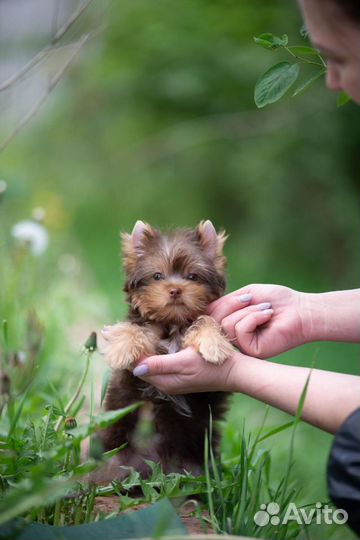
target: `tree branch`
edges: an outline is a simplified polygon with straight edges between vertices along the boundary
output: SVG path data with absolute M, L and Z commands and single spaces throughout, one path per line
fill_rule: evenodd
M 85 0 L 78 8 L 68 19 L 60 29 L 56 32 L 49 45 L 48 45 L 41 50 L 24 66 L 17 72 L 0 84 L 0 92 L 5 90 L 18 82 L 33 68 L 37 65 L 56 49 L 56 47 L 54 47 L 73 25 L 94 0 Z
M 45 91 L 40 98 L 20 121 L 14 129 L 0 145 L 0 153 L 9 145 L 16 136 L 36 114 L 48 97 L 51 92 L 58 83 L 81 49 L 92 35 L 88 33 L 82 36 L 78 42 L 74 43 L 74 50 L 70 56 L 64 64 L 51 79 L 49 84 Z

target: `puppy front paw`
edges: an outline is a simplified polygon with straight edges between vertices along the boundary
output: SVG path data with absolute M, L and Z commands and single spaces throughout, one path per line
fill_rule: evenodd
M 142 357 L 154 354 L 155 348 L 155 338 L 149 330 L 130 323 L 118 323 L 112 326 L 107 326 L 101 331 L 104 338 L 108 343 L 103 352 L 107 361 L 111 368 L 116 369 L 129 369 Z
M 220 326 L 209 316 L 201 316 L 192 325 L 184 336 L 184 346 L 191 346 L 195 348 L 206 361 L 214 364 L 221 365 L 226 359 L 232 355 L 234 351 L 232 346 L 221 332 Z
M 220 365 L 235 352 L 231 344 L 227 341 L 225 337 L 220 334 L 218 336 L 214 335 L 204 336 L 200 341 L 198 351 L 204 359 L 208 362 L 215 364 Z

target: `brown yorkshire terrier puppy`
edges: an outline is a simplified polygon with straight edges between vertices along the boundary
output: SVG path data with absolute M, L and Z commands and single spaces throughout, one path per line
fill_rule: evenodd
M 226 237 L 224 231 L 218 234 L 210 221 L 201 222 L 196 229 L 175 230 L 164 234 L 139 220 L 130 234 L 122 234 L 127 300 L 129 304 L 128 322 L 123 322 L 104 328 L 103 334 L 108 343 L 105 353 L 107 361 L 113 369 L 105 400 L 105 409 L 110 410 L 117 409 L 138 401 L 144 401 L 152 404 L 155 433 L 152 446 L 146 451 L 137 449 L 133 438 L 140 411 L 133 413 L 102 432 L 101 437 L 107 451 L 126 443 L 126 448 L 116 457 L 118 466 L 122 465 L 131 466 L 145 475 L 150 471 L 143 458 L 161 463 L 165 472 L 184 470 L 197 474 L 201 472 L 203 462 L 205 430 L 209 430 L 210 409 L 214 420 L 220 419 L 225 411 L 227 395 L 221 392 L 208 392 L 178 396 L 167 395 L 133 375 L 131 370 L 139 359 L 150 355 L 172 353 L 188 346 L 194 347 L 206 361 L 220 365 L 232 354 L 233 350 L 217 323 L 204 313 L 208 304 L 223 295 L 225 288 L 224 272 L 226 260 L 223 254 L 223 247 Z M 124 470 L 112 468 L 112 476 L 120 478 L 124 476 Z M 219 434 L 214 427 L 212 444 L 217 448 Z

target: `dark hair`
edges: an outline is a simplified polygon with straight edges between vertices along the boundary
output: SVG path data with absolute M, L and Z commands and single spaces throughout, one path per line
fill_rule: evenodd
M 355 22 L 360 22 L 360 4 L 359 0 L 332 0 L 337 6 L 340 10 L 341 9 L 345 16 L 346 16 L 350 19 Z

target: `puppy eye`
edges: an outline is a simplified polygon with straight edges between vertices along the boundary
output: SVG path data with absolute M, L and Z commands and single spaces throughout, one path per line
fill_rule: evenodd
M 187 279 L 193 281 L 197 281 L 198 279 L 198 275 L 194 273 L 190 273 L 189 275 L 188 273 Z
M 153 278 L 155 280 L 160 280 L 164 278 L 163 274 L 159 272 L 155 272 L 157 273 L 154 273 Z

